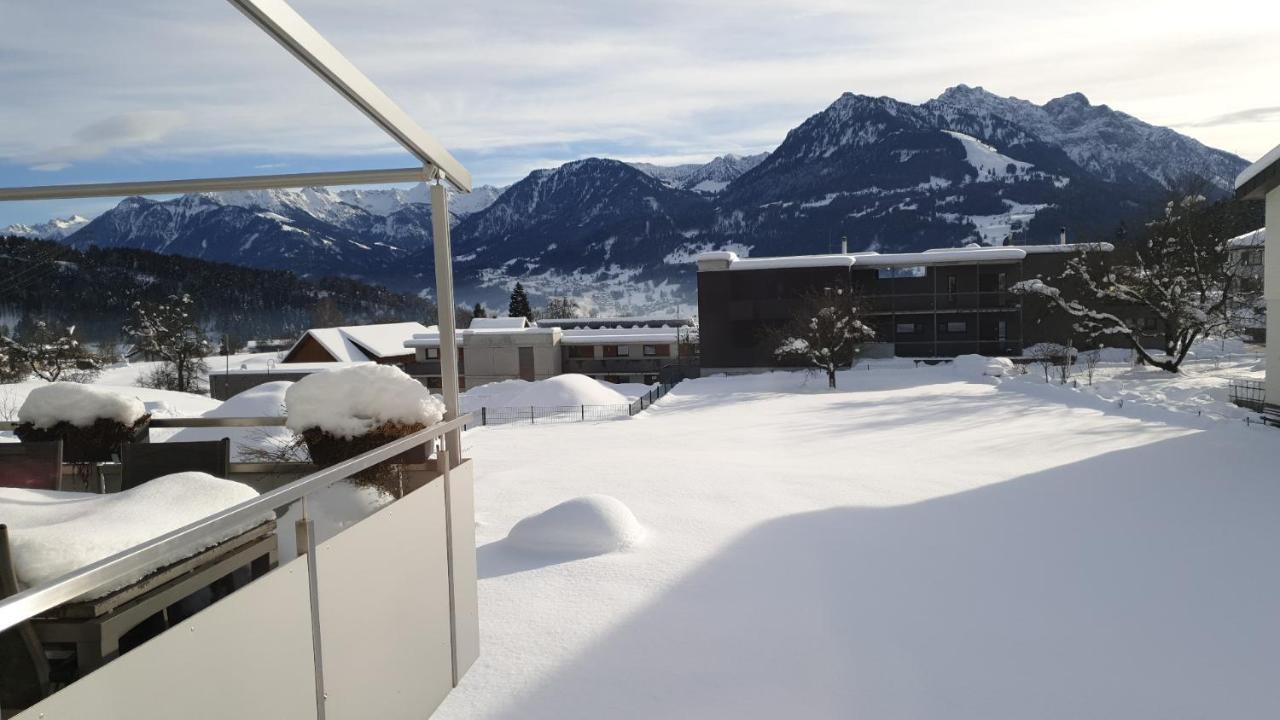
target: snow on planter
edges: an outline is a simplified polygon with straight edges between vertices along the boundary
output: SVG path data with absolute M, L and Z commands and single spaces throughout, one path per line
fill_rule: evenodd
M 629 508 L 619 500 L 610 496 L 597 494 L 575 498 L 559 504 L 541 513 L 520 520 L 509 532 L 507 540 L 513 546 L 532 551 L 570 554 L 578 556 L 595 555 L 627 549 L 638 545 L 645 537 L 645 531 Z
M 29 587 L 41 584 L 258 496 L 248 485 L 197 472 L 184 472 L 161 477 L 126 491 L 106 495 L 0 488 L 0 509 L 9 528 L 15 567 L 20 584 Z M 98 597 L 130 584 L 154 570 L 186 558 L 275 517 L 269 512 L 200 545 L 189 547 L 185 556 L 159 558 L 152 567 L 91 592 L 88 597 Z
M 430 394 L 428 389 L 398 368 L 383 364 L 352 367 L 309 375 L 293 384 L 285 393 L 287 427 L 302 436 L 313 462 L 321 466 L 330 466 L 357 456 L 436 423 L 442 420 L 445 410 L 442 402 Z M 356 483 L 378 488 L 397 497 L 401 495 L 402 481 L 401 467 L 391 462 L 385 462 L 354 475 L 351 479 Z
M 445 409 L 442 402 L 431 395 L 427 388 L 398 368 L 386 365 L 358 366 L 311 374 L 294 383 L 285 393 L 285 402 L 288 418 L 287 427 L 299 434 L 309 429 L 318 429 L 332 436 L 348 439 L 366 434 L 386 424 L 429 426 L 441 421 Z
M 61 439 L 64 444 L 63 455 L 66 462 L 102 462 L 111 460 L 123 443 L 132 440 L 144 429 L 150 418 L 142 401 L 137 398 L 92 385 L 67 382 L 57 382 L 30 390 L 18 413 L 19 424 L 14 433 L 23 441 L 44 441 Z
M 975 354 L 958 355 L 954 360 L 952 365 L 957 374 L 972 377 L 1001 377 L 1011 375 L 1015 365 L 1010 359 L 1002 357 L 987 357 Z
M 99 420 L 110 420 L 126 425 L 132 425 L 146 413 L 145 406 L 141 400 L 93 385 L 69 382 L 57 382 L 30 390 L 18 413 L 18 422 L 32 424 L 34 428 L 49 429 L 63 421 L 77 427 L 89 427 Z

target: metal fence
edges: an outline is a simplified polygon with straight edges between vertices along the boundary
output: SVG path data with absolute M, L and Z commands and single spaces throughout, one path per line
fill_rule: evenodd
M 1229 398 L 1232 403 L 1238 406 L 1261 413 L 1265 411 L 1265 386 L 1262 380 L 1230 380 L 1229 385 Z
M 673 385 L 661 384 L 628 404 L 527 407 L 485 407 L 472 412 L 472 423 L 466 427 L 492 425 L 529 424 L 547 424 L 611 420 L 634 416 L 646 409 L 670 391 Z

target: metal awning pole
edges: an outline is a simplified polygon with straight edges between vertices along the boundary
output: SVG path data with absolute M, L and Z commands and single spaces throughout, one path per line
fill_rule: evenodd
M 436 181 L 431 187 L 431 205 L 436 285 L 438 326 L 440 342 L 440 357 L 443 395 L 446 408 L 445 421 L 458 417 L 459 399 L 458 355 L 456 337 L 455 302 L 453 288 L 449 218 L 447 190 L 441 179 L 440 175 L 436 175 Z M 460 433 L 456 430 L 447 434 L 445 439 L 448 461 L 452 463 L 461 458 Z

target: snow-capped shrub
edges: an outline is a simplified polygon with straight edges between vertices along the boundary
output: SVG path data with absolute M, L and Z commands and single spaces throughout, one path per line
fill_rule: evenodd
M 438 422 L 443 418 L 445 407 L 423 385 L 395 367 L 382 365 L 366 365 L 313 374 L 294 383 L 285 393 L 287 427 L 300 434 L 314 463 L 321 466 L 330 466 L 365 453 Z M 399 497 L 404 489 L 402 467 L 393 459 L 358 472 L 350 478 L 354 482 Z M 404 458 L 412 462 L 423 462 L 425 456 L 416 459 Z
M 72 463 L 107 462 L 118 454 L 122 444 L 136 439 L 144 430 L 150 418 L 141 400 L 100 387 L 67 382 L 58 382 L 31 390 L 18 413 L 19 424 L 14 433 L 22 440 L 28 442 L 63 440 L 63 460 Z
M 18 412 L 18 422 L 29 423 L 35 428 L 48 429 L 62 422 L 78 427 L 87 427 L 99 420 L 108 420 L 131 426 L 147 413 L 143 402 L 137 398 L 112 391 L 102 387 L 71 382 L 57 382 L 31 390 Z
M 443 418 L 445 409 L 442 402 L 430 394 L 428 389 L 398 368 L 386 365 L 364 365 L 311 374 L 294 383 L 285 393 L 287 427 L 299 433 L 309 429 L 317 429 L 336 437 L 348 439 L 365 434 L 386 423 L 427 426 L 437 423 Z
M 987 357 L 975 354 L 959 355 L 954 360 L 952 366 L 957 373 L 964 376 L 977 377 L 987 376 L 992 377 L 1003 377 L 1013 374 L 1015 364 L 1007 358 L 1001 357 Z

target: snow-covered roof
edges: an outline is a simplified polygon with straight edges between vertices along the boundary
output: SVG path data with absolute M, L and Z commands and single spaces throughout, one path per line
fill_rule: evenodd
M 1074 243 L 1016 246 L 1029 255 L 1034 254 L 1044 254 L 1078 252 L 1112 252 L 1115 248 L 1113 244 L 1105 242 L 1097 243 Z
M 1023 259 L 1029 254 L 1079 252 L 1088 250 L 1099 251 L 1112 251 L 1115 247 L 1108 243 L 1068 244 L 989 247 L 974 244 L 960 248 L 938 248 L 909 253 L 881 253 L 872 251 L 852 253 L 752 258 L 739 258 L 735 252 L 721 251 L 703 253 L 697 256 L 700 271 L 731 270 L 738 271 L 822 267 L 861 267 L 874 268 L 922 266 L 955 263 L 976 263 L 1011 262 Z
M 247 375 L 270 374 L 304 374 L 374 364 L 370 359 L 363 361 L 281 363 L 271 365 L 248 365 L 243 367 L 237 366 L 228 369 L 224 368 L 210 367 L 209 375 Z
M 563 329 L 588 328 L 662 327 L 693 326 L 692 318 L 682 317 L 658 316 L 629 316 L 625 317 L 558 318 L 540 319 L 534 323 L 539 327 L 559 327 Z
M 455 331 L 455 337 L 460 343 L 465 336 L 484 335 L 511 335 L 526 336 L 559 332 L 559 328 L 541 328 L 533 326 L 526 326 L 517 328 L 501 328 L 463 329 Z M 410 339 L 403 341 L 403 347 L 413 349 L 439 347 L 440 343 L 440 336 L 437 326 L 432 326 L 427 332 L 414 334 Z
M 1226 242 L 1229 249 L 1238 249 L 1254 247 L 1261 247 L 1265 246 L 1266 236 L 1266 227 L 1255 230 L 1230 239 Z
M 324 347 L 327 352 L 338 362 L 365 362 L 375 359 L 404 355 L 405 341 L 416 334 L 430 332 L 429 328 L 417 322 L 392 323 L 310 329 L 285 355 L 291 354 L 308 335 Z
M 480 318 L 472 319 L 468 329 L 473 330 L 490 330 L 499 329 L 503 330 L 522 329 L 528 326 L 528 320 L 523 316 L 516 317 Z
M 561 344 L 576 345 L 642 343 L 671 343 L 677 341 L 680 329 L 668 327 L 658 328 L 642 327 L 644 328 L 589 328 L 565 330 L 561 338 Z
M 1241 189 L 1252 180 L 1274 165 L 1280 164 L 1280 145 L 1278 145 L 1257 161 L 1241 172 L 1237 178 L 1235 186 L 1237 190 Z

